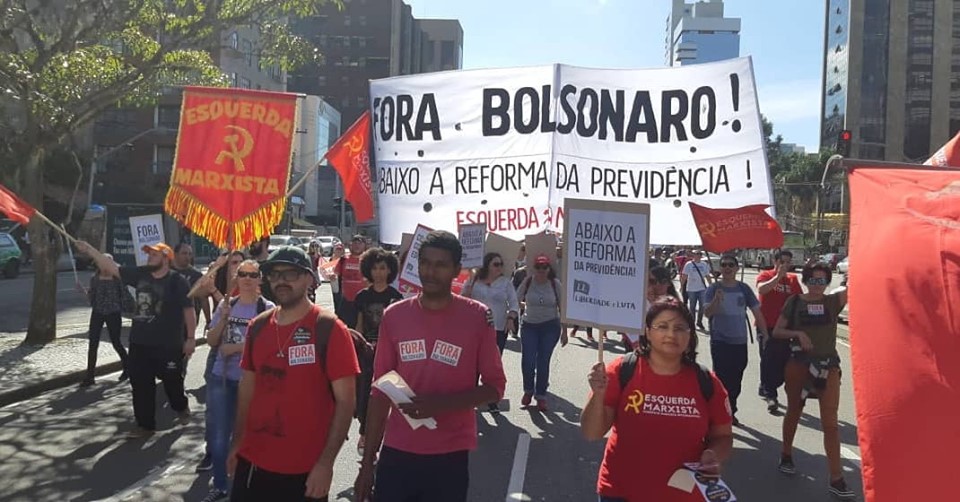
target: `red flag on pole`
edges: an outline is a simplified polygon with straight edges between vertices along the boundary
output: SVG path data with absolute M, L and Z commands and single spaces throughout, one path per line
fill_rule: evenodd
M 702 240 L 704 250 L 716 253 L 722 253 L 737 248 L 749 248 L 768 249 L 781 247 L 784 240 L 782 231 L 778 223 L 765 211 L 769 205 L 753 205 L 730 209 L 711 209 L 691 202 L 689 205 Z
M 960 132 L 945 144 L 932 156 L 923 164 L 938 167 L 948 167 L 946 166 L 960 167 Z
M 0 184 L 0 211 L 6 214 L 11 220 L 16 221 L 24 225 L 28 224 L 30 219 L 36 214 L 37 210 L 24 201 L 13 192 L 4 186 Z
M 338 172 L 344 187 L 344 196 L 354 209 L 354 214 L 357 222 L 364 222 L 374 217 L 374 210 L 369 161 L 370 129 L 370 112 L 366 111 L 327 152 L 326 157 Z
M 852 363 L 864 491 L 867 502 L 889 502 L 950 499 L 950 480 L 956 476 L 956 453 L 960 448 L 957 419 L 960 415 L 960 223 L 960 170 L 921 168 L 873 168 L 868 165 L 854 168 L 849 177 L 852 197 L 851 218 L 849 296 Z

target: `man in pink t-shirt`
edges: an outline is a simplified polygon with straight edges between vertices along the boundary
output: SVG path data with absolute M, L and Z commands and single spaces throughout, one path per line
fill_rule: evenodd
M 372 392 L 367 415 L 367 443 L 355 487 L 355 500 L 364 501 L 374 491 L 377 502 L 426 501 L 462 502 L 467 500 L 469 451 L 477 447 L 476 407 L 502 399 L 506 382 L 497 346 L 492 313 L 481 303 L 451 293 L 451 285 L 461 268 L 462 247 L 454 234 L 435 230 L 427 235 L 420 247 L 418 264 L 422 290 L 418 296 L 391 305 L 385 312 L 381 322 L 374 368 L 374 380 L 391 371 L 396 371 L 416 394 L 413 402 L 394 407 L 388 398 L 376 389 Z M 423 427 L 412 429 L 404 415 L 417 419 L 433 418 L 437 425 L 433 430 Z

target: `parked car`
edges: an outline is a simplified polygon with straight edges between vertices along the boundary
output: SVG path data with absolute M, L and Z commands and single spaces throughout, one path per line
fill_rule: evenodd
M 331 256 L 334 248 L 337 244 L 341 244 L 340 238 L 333 236 L 319 236 L 314 239 L 314 241 L 319 243 L 321 247 L 321 251 L 324 256 Z
M 299 247 L 306 251 L 308 247 L 308 241 L 307 241 L 295 236 L 285 235 L 272 235 L 270 238 L 270 242 L 268 247 L 268 251 L 271 252 L 276 249 L 283 246 L 294 246 Z
M 837 263 L 836 268 L 837 273 L 846 274 L 849 272 L 849 257 L 844 257 L 841 261 Z
M 22 257 L 22 253 L 14 238 L 8 233 L 0 233 L 0 270 L 5 278 L 12 279 L 19 275 Z

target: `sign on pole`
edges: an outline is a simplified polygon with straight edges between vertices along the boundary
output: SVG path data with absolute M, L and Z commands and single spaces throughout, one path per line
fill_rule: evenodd
M 400 275 L 400 292 L 405 294 L 419 291 L 422 287 L 419 276 L 418 265 L 420 245 L 426 236 L 432 229 L 422 225 L 418 225 L 413 235 L 413 239 L 402 268 Z
M 165 241 L 162 220 L 163 218 L 161 214 L 152 214 L 154 215 L 136 216 L 129 218 L 135 256 L 137 266 L 142 266 L 147 264 L 148 255 L 141 250 L 145 246 L 151 246 Z
M 609 331 L 638 332 L 644 329 L 645 297 L 648 280 L 648 260 L 650 221 L 650 205 L 641 203 L 607 202 L 567 198 L 565 202 L 564 242 L 565 258 L 562 262 L 566 281 L 563 285 L 562 302 L 563 323 L 571 325 L 590 326 Z
M 485 223 L 478 224 L 468 224 L 459 226 L 459 239 L 461 243 L 463 251 L 461 263 L 463 269 L 481 268 L 485 251 L 486 227 Z

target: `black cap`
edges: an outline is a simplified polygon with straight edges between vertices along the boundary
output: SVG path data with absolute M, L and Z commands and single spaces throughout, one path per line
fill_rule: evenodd
M 291 246 L 282 246 L 271 253 L 266 261 L 261 264 L 261 269 L 264 274 L 269 274 L 273 266 L 280 264 L 293 266 L 310 273 L 315 280 L 319 282 L 317 271 L 313 268 L 312 261 L 305 251 L 299 247 Z

